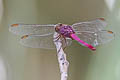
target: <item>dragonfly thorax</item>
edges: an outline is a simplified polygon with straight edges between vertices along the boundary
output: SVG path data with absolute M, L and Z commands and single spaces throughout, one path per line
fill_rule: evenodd
M 70 34 L 71 34 L 75 33 L 71 26 L 69 25 L 62 24 L 58 24 L 55 28 L 55 31 L 62 35 L 65 35 L 63 36 L 71 38 Z

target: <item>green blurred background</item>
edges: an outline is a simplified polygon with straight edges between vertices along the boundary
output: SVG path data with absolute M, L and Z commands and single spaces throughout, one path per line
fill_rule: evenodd
M 16 23 L 37 24 L 52 24 L 61 23 L 72 24 L 76 22 L 90 20 L 90 19 L 94 19 L 100 17 L 105 17 L 107 22 L 108 22 L 108 26 L 105 28 L 108 29 L 113 30 L 116 34 L 115 39 L 111 41 L 112 42 L 97 47 L 97 48 L 96 52 L 93 52 L 86 48 L 80 45 L 76 42 L 73 42 L 72 46 L 68 47 L 65 51 L 67 54 L 68 61 L 70 62 L 69 72 L 69 76 L 68 80 L 120 80 L 120 41 L 120 34 L 119 36 L 120 30 L 120 0 L 4 0 L 3 3 L 3 14 L 0 25 L 0 57 L 4 63 L 6 74 L 6 79 L 3 80 L 60 80 L 60 76 L 58 63 L 56 54 L 56 50 L 36 49 L 31 48 L 27 48 L 19 44 L 19 42 L 20 36 L 16 36 L 9 32 L 8 29 L 11 24 Z

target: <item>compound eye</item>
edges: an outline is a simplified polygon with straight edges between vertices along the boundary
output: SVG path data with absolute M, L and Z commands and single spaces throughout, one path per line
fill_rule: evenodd
M 61 23 L 56 24 L 59 26 L 63 26 L 63 24 Z
M 60 28 L 59 26 L 56 26 L 55 29 L 56 32 L 58 32 Z
M 62 24 L 59 24 L 59 26 L 62 26 Z

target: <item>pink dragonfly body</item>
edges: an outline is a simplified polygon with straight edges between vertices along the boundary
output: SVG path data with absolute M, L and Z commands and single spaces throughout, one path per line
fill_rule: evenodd
M 68 37 L 77 41 L 83 45 L 87 47 L 92 50 L 96 50 L 96 48 L 95 48 L 91 45 L 87 43 L 82 40 L 76 35 L 74 30 L 73 30 L 71 26 L 63 24 L 59 24 L 55 26 L 55 31 L 59 33 L 59 34 L 63 36 Z
M 79 42 L 87 47 L 92 50 L 96 50 L 96 48 L 89 44 L 80 39 L 79 37 L 74 34 L 71 34 L 71 37 L 75 40 Z
M 105 18 L 97 18 L 97 19 L 89 21 L 76 23 L 72 25 L 61 24 L 57 24 L 53 25 L 55 24 L 46 25 L 32 24 L 14 24 L 10 26 L 9 30 L 13 33 L 17 35 L 21 35 L 22 37 L 20 41 L 21 43 L 22 44 L 28 47 L 37 48 L 44 48 L 51 49 L 55 48 L 53 41 L 53 35 L 55 31 L 59 33 L 59 34 L 63 36 L 62 39 L 63 37 L 62 41 L 63 39 L 63 45 L 66 44 L 67 46 L 70 45 L 71 41 L 74 40 L 78 41 L 78 42 L 84 46 L 85 46 L 92 50 L 96 50 L 95 46 L 106 43 L 112 40 L 113 38 L 114 40 L 114 33 L 112 31 L 108 30 L 104 30 L 104 29 L 106 26 L 107 25 L 104 19 Z M 58 39 L 60 38 L 58 35 Z

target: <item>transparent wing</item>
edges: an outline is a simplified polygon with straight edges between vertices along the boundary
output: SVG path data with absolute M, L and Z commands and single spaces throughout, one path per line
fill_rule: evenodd
M 40 34 L 40 35 L 52 33 L 55 31 L 54 28 L 55 25 L 50 25 L 52 24 L 48 25 L 44 25 L 34 24 L 14 24 L 9 27 L 9 31 L 17 35 L 22 35 L 35 34 Z
M 51 49 L 55 49 L 55 46 L 53 40 L 53 34 L 48 34 L 46 35 L 26 35 L 21 38 L 20 43 L 25 46 L 28 47 L 34 48 L 38 48 Z M 67 39 L 67 45 L 68 47 L 71 43 L 71 39 Z M 64 45 L 64 42 L 63 43 Z
M 107 30 L 102 30 L 96 33 L 97 35 L 97 37 L 95 43 L 97 45 L 104 44 L 109 42 L 115 38 L 115 34 L 111 31 Z
M 89 44 L 93 45 L 94 47 L 94 43 L 97 37 L 95 33 L 94 32 L 86 31 L 80 31 L 76 32 L 77 36 L 82 40 Z
M 82 22 L 76 23 L 72 25 L 73 29 L 77 30 L 78 31 L 87 31 L 96 32 L 104 29 L 104 26 L 105 28 L 107 24 L 104 19 L 105 18 L 97 18 L 97 19 L 85 22 Z
M 94 46 L 95 46 L 99 45 L 104 44 L 112 40 L 113 38 L 114 40 L 114 36 L 115 36 L 113 32 L 112 31 L 102 30 L 103 31 L 94 32 L 86 31 L 82 31 L 76 32 L 76 33 L 80 39 Z

